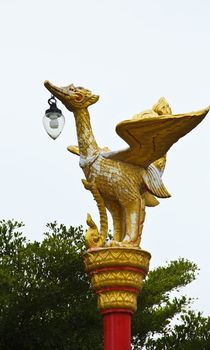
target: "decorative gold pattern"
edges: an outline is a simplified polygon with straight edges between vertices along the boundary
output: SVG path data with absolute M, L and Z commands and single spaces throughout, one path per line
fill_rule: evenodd
M 79 147 L 72 146 L 68 148 L 73 153 L 80 156 L 80 165 L 86 177 L 85 188 L 91 191 L 99 209 L 100 219 L 100 231 L 89 214 L 87 221 L 89 228 L 86 235 L 87 247 L 106 247 L 106 238 L 108 227 L 106 209 L 110 211 L 113 220 L 114 234 L 111 246 L 136 247 L 140 244 L 145 215 L 145 206 L 155 206 L 159 203 L 156 197 L 163 198 L 171 197 L 162 181 L 162 176 L 166 161 L 166 153 L 174 143 L 187 134 L 201 122 L 208 112 L 210 107 L 196 112 L 173 115 L 168 102 L 163 98 L 159 99 L 157 103 L 151 109 L 138 114 L 131 119 L 123 121 L 116 126 L 116 133 L 130 146 L 125 150 L 111 153 L 107 148 L 103 149 L 98 146 L 92 131 L 88 107 L 98 101 L 99 96 L 92 94 L 90 90 L 80 87 L 76 87 L 72 84 L 68 86 L 59 88 L 46 81 L 45 85 L 48 90 L 59 99 L 68 109 L 74 113 Z
M 128 309 L 133 312 L 136 310 L 136 301 L 138 292 L 142 289 L 143 281 L 148 271 L 149 267 L 150 253 L 139 249 L 133 248 L 110 247 L 108 248 L 99 248 L 90 250 L 84 254 L 85 269 L 90 275 L 92 287 L 98 296 L 98 307 L 101 312 L 108 309 L 119 308 Z
M 110 248 L 105 248 L 90 250 L 84 254 L 84 258 L 85 268 L 87 272 L 98 269 L 103 267 L 114 266 L 127 266 L 131 267 L 142 268 L 147 274 L 149 267 L 149 261 L 151 257 L 150 253 L 146 251 L 137 248 L 113 247 L 108 247 Z
M 102 311 L 109 309 L 116 309 L 114 308 L 121 309 L 128 309 L 133 312 L 135 312 L 137 308 L 137 298 L 136 294 L 127 292 L 128 291 L 110 291 L 112 292 L 108 292 L 99 294 L 98 301 L 98 308 L 101 312 Z
M 91 283 L 93 287 L 94 285 L 94 289 L 98 289 L 108 286 L 106 285 L 113 286 L 120 286 L 129 287 L 140 288 L 138 287 L 142 284 L 144 277 L 144 273 L 140 274 L 139 272 L 129 271 L 121 271 L 123 270 L 117 271 L 109 271 L 101 273 L 96 273 L 91 276 Z

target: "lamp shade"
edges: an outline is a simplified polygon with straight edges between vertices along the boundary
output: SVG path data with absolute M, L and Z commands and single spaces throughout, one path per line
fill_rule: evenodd
M 52 98 L 48 100 L 50 107 L 48 110 L 47 109 L 43 118 L 43 124 L 45 129 L 47 133 L 51 138 L 55 140 L 61 133 L 63 129 L 65 123 L 65 119 L 63 115 L 61 110 L 57 108 L 56 101 L 54 97 L 52 97 Z

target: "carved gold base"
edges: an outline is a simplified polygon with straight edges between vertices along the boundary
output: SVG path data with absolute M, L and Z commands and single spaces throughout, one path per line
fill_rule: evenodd
M 121 309 L 126 310 L 129 312 L 134 312 L 137 307 L 137 296 L 142 287 L 144 279 L 149 269 L 149 262 L 151 257 L 150 253 L 137 248 L 113 247 L 108 247 L 106 248 L 100 248 L 87 251 L 84 255 L 85 270 L 89 275 L 91 279 L 91 283 L 92 287 L 98 296 L 98 308 L 100 312 L 105 313 L 109 310 L 117 310 Z

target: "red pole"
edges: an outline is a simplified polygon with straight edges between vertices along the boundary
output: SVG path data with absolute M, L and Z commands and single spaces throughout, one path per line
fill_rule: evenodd
M 132 313 L 128 310 L 112 309 L 107 311 L 103 313 L 104 323 L 104 350 L 130 350 L 131 342 L 131 321 Z

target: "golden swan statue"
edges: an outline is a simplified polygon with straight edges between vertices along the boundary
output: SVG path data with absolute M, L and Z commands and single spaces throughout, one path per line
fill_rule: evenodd
M 173 115 L 170 107 L 165 98 L 161 98 L 152 108 L 136 115 L 131 119 L 120 122 L 116 127 L 117 134 L 129 145 L 128 149 L 112 152 L 107 148 L 99 148 L 92 131 L 88 107 L 98 101 L 99 97 L 83 87 L 76 87 L 72 84 L 65 87 L 57 87 L 45 80 L 44 86 L 67 107 L 66 108 L 74 114 L 77 132 L 78 146 L 71 146 L 67 149 L 80 157 L 80 166 L 83 170 L 86 178 L 83 182 L 85 188 L 91 191 L 99 209 L 100 219 L 100 231 L 89 213 L 86 221 L 89 227 L 86 234 L 86 241 L 87 247 L 93 249 L 109 245 L 114 246 L 139 248 L 145 215 L 145 206 L 155 206 L 159 204 L 157 198 L 166 198 L 170 196 L 162 181 L 162 176 L 166 162 L 166 153 L 175 142 L 188 133 L 200 123 L 209 111 L 210 107 L 196 112 Z M 108 223 L 106 208 L 112 215 L 114 232 L 112 241 L 107 242 Z

